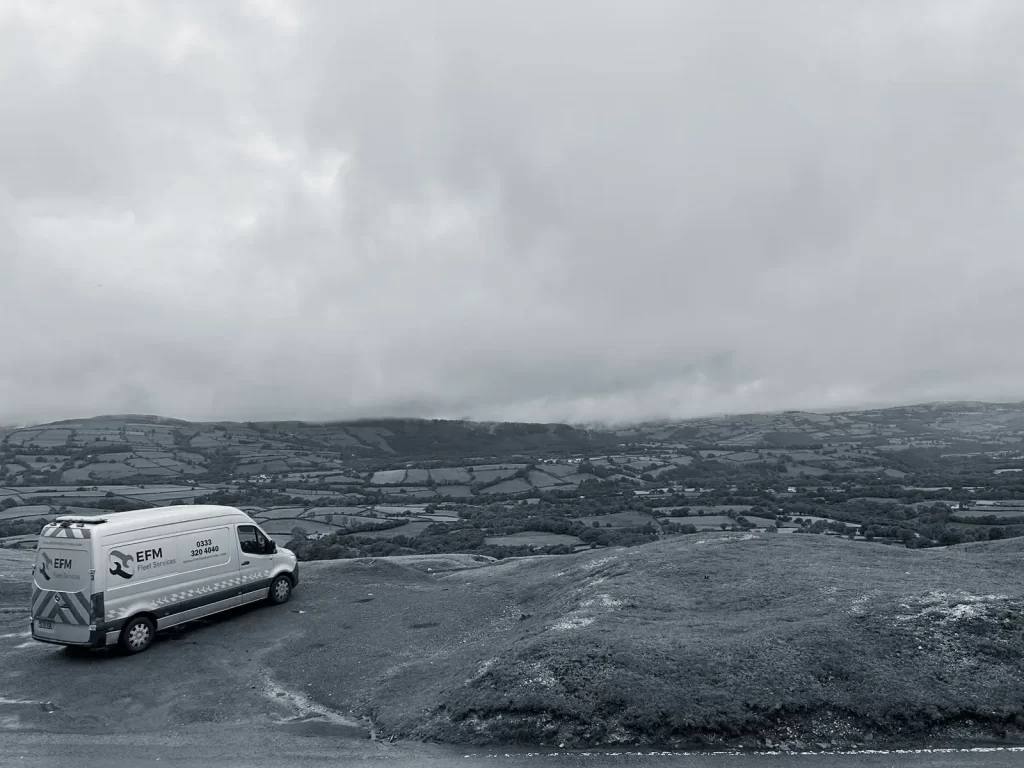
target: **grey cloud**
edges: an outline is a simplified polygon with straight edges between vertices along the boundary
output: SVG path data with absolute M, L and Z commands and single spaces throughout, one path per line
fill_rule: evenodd
M 17 119 L 0 123 L 0 307 L 6 333 L 0 376 L 0 422 L 137 410 L 194 418 L 321 418 L 384 414 L 531 419 L 617 420 L 784 407 L 824 407 L 951 397 L 1024 397 L 1024 360 L 1013 352 L 1024 269 L 1020 256 L 1024 13 L 1015 2 L 695 2 L 479 3 L 468 0 L 383 0 L 377 3 L 261 2 L 140 4 L 115 14 L 103 4 L 67 4 L 57 13 L 0 11 L 0 94 Z

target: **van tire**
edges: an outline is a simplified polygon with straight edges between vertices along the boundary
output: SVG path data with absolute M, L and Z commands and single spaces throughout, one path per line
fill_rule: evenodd
M 126 653 L 134 654 L 143 652 L 151 645 L 155 636 L 156 628 L 155 624 L 148 616 L 138 616 L 131 619 L 124 627 L 120 635 L 119 644 Z
M 272 604 L 279 605 L 287 602 L 290 598 L 292 587 L 291 581 L 287 576 L 282 574 L 275 578 L 272 582 L 268 591 L 268 599 Z

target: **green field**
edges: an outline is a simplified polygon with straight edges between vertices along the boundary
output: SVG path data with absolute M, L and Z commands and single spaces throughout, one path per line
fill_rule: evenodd
M 486 537 L 485 541 L 487 545 L 508 546 L 533 546 L 542 547 L 562 545 L 574 546 L 581 543 L 580 539 L 574 536 L 546 532 L 530 531 L 525 531 L 519 533 Z
M 493 486 L 482 489 L 481 493 L 488 494 L 509 494 L 522 493 L 534 490 L 533 486 L 525 480 L 516 477 L 515 479 L 505 480 Z
M 27 519 L 50 515 L 54 513 L 49 505 L 24 505 L 26 506 L 15 507 L 5 510 L 0 510 L 0 520 L 4 520 Z
M 954 510 L 954 516 L 962 518 L 981 518 L 991 515 L 997 518 L 1024 518 L 1024 508 L 1016 507 L 987 507 L 976 507 L 966 510 Z
M 403 536 L 412 537 L 417 536 L 433 523 L 426 521 L 412 521 L 397 527 L 385 530 L 377 531 L 362 532 L 355 534 L 361 537 L 386 539 L 398 536 Z
M 729 526 L 735 525 L 737 521 L 725 515 L 705 515 L 703 516 L 693 516 L 682 518 L 668 518 L 671 522 L 675 522 L 683 525 L 688 524 L 693 524 L 699 531 L 705 528 L 718 529 L 723 523 Z M 752 519 L 751 522 L 756 522 Z
M 267 520 L 271 520 L 297 518 L 305 511 L 306 507 L 281 507 L 277 508 L 272 508 L 255 512 L 250 512 L 251 516 Z
M 353 515 L 345 515 L 333 514 L 330 521 L 326 520 L 326 515 L 314 514 L 317 510 L 310 510 L 299 519 L 306 520 L 316 520 L 333 525 L 337 527 L 344 528 L 346 525 L 372 523 L 379 523 L 384 519 L 380 517 L 374 518 L 365 516 Z
M 463 485 L 438 485 L 436 489 L 437 494 L 441 496 L 448 496 L 454 498 L 471 498 L 473 495 L 472 490 L 469 486 Z
M 375 485 L 383 485 L 398 484 L 404 482 L 406 475 L 406 470 L 390 470 L 375 472 L 371 481 Z
M 546 464 L 538 465 L 538 469 L 557 478 L 563 478 L 576 473 L 578 468 L 577 465 L 571 464 Z
M 311 507 L 307 508 L 305 516 L 318 517 L 322 517 L 327 514 L 353 516 L 363 516 L 371 508 L 368 506 L 326 506 L 324 507 Z
M 269 534 L 274 536 L 287 535 L 296 527 L 302 527 L 308 534 L 319 533 L 333 533 L 339 530 L 337 526 L 314 520 L 295 518 L 280 518 L 261 523 L 261 527 Z
M 411 499 L 424 498 L 431 498 L 437 495 L 434 490 L 426 487 L 402 486 L 398 487 L 394 486 L 384 486 L 379 489 L 387 496 L 406 497 Z
M 487 470 L 474 470 L 473 475 L 475 483 L 489 483 L 501 479 L 507 479 L 513 477 L 517 470 L 515 469 L 491 469 Z
M 594 522 L 598 522 L 604 528 L 608 522 L 614 528 L 643 526 L 654 522 L 654 518 L 649 514 L 633 511 L 627 511 L 610 514 L 582 517 L 576 520 L 588 526 L 592 526 Z M 688 521 L 688 519 L 683 518 L 679 518 L 678 521 Z
M 414 515 L 424 513 L 426 505 L 422 504 L 405 505 L 381 504 L 371 508 L 377 513 L 390 516 L 402 516 L 408 513 Z
M 690 511 L 688 517 L 696 517 L 700 516 L 702 511 L 706 515 L 722 515 L 731 512 L 736 512 L 740 514 L 747 514 L 751 509 L 753 505 L 723 505 L 707 506 L 695 505 L 689 507 Z
M 438 468 L 430 470 L 430 477 L 438 484 L 446 483 L 459 484 L 465 484 L 472 481 L 472 476 L 466 468 L 460 467 L 454 468 Z

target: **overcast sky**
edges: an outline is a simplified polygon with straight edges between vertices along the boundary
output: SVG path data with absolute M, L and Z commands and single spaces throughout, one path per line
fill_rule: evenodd
M 1024 397 L 1024 8 L 1020 0 L 374 0 L 159 2 L 0 0 L 0 424 L 129 412 L 198 419 L 325 418 L 385 415 L 531 420 L 609 421 L 960 398 L 1019 400 Z

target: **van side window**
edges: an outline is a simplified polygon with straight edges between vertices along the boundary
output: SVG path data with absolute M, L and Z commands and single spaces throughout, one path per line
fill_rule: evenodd
M 238 525 L 238 532 L 241 551 L 248 554 L 256 554 L 263 555 L 271 553 L 271 548 L 269 540 L 255 526 L 249 525 Z
M 247 525 L 241 525 L 237 527 L 241 551 L 248 554 L 261 554 L 260 547 L 255 526 Z

